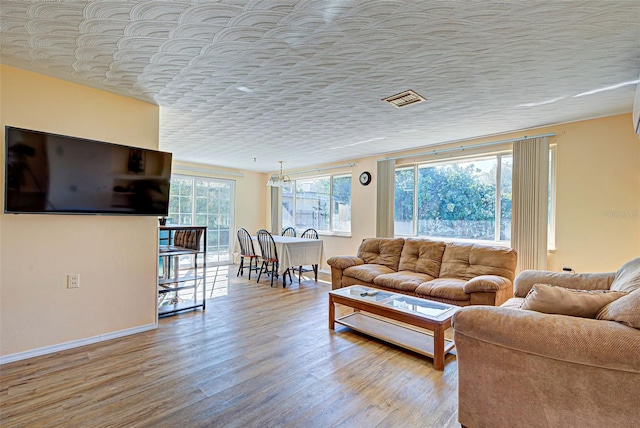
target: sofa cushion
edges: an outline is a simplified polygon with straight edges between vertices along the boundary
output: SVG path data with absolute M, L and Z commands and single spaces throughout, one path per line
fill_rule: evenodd
M 352 266 L 360 265 L 364 264 L 364 261 L 358 257 L 354 256 L 335 256 L 327 259 L 327 264 L 338 269 L 345 269 Z
M 630 292 L 634 291 L 640 288 L 640 257 L 627 262 L 617 272 L 610 289 L 612 290 Z
M 491 275 L 482 275 L 473 278 L 466 282 L 463 289 L 466 293 L 477 293 L 496 292 L 503 289 L 509 289 L 510 296 L 513 296 L 513 285 L 511 281 L 501 276 Z
M 356 285 L 371 286 L 373 285 L 369 282 L 354 278 L 350 277 L 347 277 L 343 276 L 341 282 L 341 286 L 344 287 L 349 287 L 347 286 Z
M 514 249 L 503 247 L 461 243 L 447 243 L 443 256 L 439 277 L 446 278 L 453 278 L 467 280 L 477 276 L 486 275 L 494 275 L 501 276 L 513 281 L 515 274 L 517 259 L 517 255 Z
M 433 279 L 434 278 L 426 274 L 409 271 L 401 271 L 392 273 L 376 276 L 373 282 L 376 285 L 399 290 L 414 292 L 417 287 L 422 283 Z
M 505 308 L 516 309 L 520 309 L 521 306 L 524 300 L 524 298 L 516 297 L 514 297 L 507 300 L 507 301 L 500 305 L 500 307 Z
M 547 284 L 534 284 L 530 291 L 527 295 L 522 304 L 521 309 L 530 310 L 551 314 L 557 314 L 587 318 L 595 318 L 601 308 L 609 303 L 626 295 L 626 293 L 622 292 L 606 290 L 578 290 L 555 286 Z
M 402 238 L 365 238 L 359 246 L 357 256 L 363 260 L 364 260 L 365 264 L 376 264 L 385 266 L 394 271 L 398 271 L 398 268 L 400 257 L 405 240 Z
M 365 264 L 357 266 L 349 267 L 343 271 L 343 277 L 345 276 L 355 278 L 364 282 L 372 284 L 374 283 L 374 278 L 382 274 L 386 274 L 394 272 L 393 270 L 385 266 L 377 264 Z
M 429 296 L 456 301 L 467 301 L 471 298 L 468 294 L 463 291 L 463 287 L 466 281 L 453 278 L 437 278 L 419 285 L 415 292 L 418 296 Z
M 439 276 L 442 258 L 446 246 L 445 242 L 433 241 L 427 239 L 407 238 L 402 249 L 398 270 L 403 271 L 411 271 L 426 274 L 431 277 L 425 280 L 436 278 Z
M 557 272 L 533 270 L 525 270 L 520 272 L 514 282 L 514 296 L 524 298 L 535 283 L 541 283 L 559 286 L 572 289 L 593 290 L 609 290 L 615 274 L 611 272 L 603 273 L 578 273 L 574 274 L 565 272 Z
M 604 306 L 597 315 L 597 319 L 615 321 L 640 330 L 640 288 Z

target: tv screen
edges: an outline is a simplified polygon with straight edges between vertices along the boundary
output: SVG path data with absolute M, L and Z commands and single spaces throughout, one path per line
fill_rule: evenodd
M 159 216 L 168 214 L 169 192 L 172 154 L 164 152 L 35 131 L 6 126 L 5 140 L 5 184 L 4 213 L 118 214 Z

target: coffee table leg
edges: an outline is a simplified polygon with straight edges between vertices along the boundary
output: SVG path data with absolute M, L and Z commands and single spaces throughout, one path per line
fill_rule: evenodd
M 329 312 L 328 310 L 329 316 L 329 329 L 334 330 L 335 328 L 335 305 L 334 303 L 331 295 L 329 295 Z
M 434 331 L 434 337 L 433 335 L 434 345 L 434 352 L 433 365 L 434 369 L 440 371 L 444 370 L 444 330 L 443 326 L 438 326 Z

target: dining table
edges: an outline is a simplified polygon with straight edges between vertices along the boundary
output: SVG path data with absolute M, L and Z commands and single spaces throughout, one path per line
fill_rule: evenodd
M 287 269 L 302 266 L 311 266 L 316 265 L 321 266 L 325 261 L 325 255 L 322 239 L 314 239 L 273 235 L 272 234 L 279 260 L 279 264 L 278 273 L 282 275 Z M 251 238 L 253 242 L 255 251 L 257 255 L 261 255 L 260 246 L 256 235 L 252 235 Z M 233 253 L 234 257 L 240 256 L 240 249 L 238 240 L 236 240 Z
M 283 274 L 288 269 L 294 267 L 314 265 L 320 266 L 324 263 L 325 259 L 323 244 L 322 239 L 313 239 L 275 235 L 272 236 L 275 244 L 279 260 L 278 274 Z M 260 255 L 260 247 L 256 236 L 252 236 L 256 253 Z

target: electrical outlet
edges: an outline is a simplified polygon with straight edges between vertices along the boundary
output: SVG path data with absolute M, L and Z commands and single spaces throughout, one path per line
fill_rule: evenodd
M 80 275 L 78 274 L 70 274 L 68 275 L 67 276 L 67 287 L 68 289 L 75 288 L 79 288 L 80 284 Z

